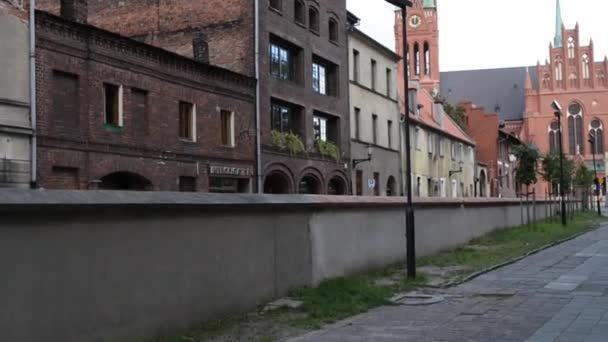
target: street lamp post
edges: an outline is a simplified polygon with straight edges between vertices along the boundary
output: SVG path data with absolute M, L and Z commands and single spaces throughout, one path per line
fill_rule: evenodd
M 560 105 L 557 101 L 553 101 L 552 106 L 554 110 L 554 115 L 558 118 L 559 134 L 559 143 L 560 165 L 560 184 L 561 210 L 561 217 L 562 225 L 567 225 L 566 216 L 566 208 L 565 197 L 564 184 L 565 186 L 563 163 L 563 139 L 561 118 L 562 114 Z
M 407 7 L 412 7 L 413 3 L 409 0 L 384 0 L 401 9 L 402 35 L 403 44 L 402 49 L 403 76 L 404 84 L 404 103 L 405 111 L 404 120 L 405 132 L 406 184 L 407 192 L 406 215 L 406 249 L 407 277 L 413 280 L 416 276 L 416 270 L 415 233 L 415 220 L 412 199 L 411 159 L 410 146 L 410 130 L 409 107 L 409 86 L 407 68 L 408 68 L 406 55 L 407 51 L 407 27 L 406 23 Z
M 595 137 L 594 135 L 590 133 L 589 136 L 589 142 L 591 145 L 591 149 L 593 161 L 594 169 L 595 187 L 596 193 L 597 207 L 598 215 L 601 216 L 600 200 L 599 198 L 600 194 L 599 189 L 599 180 L 597 174 L 597 170 L 595 156 Z

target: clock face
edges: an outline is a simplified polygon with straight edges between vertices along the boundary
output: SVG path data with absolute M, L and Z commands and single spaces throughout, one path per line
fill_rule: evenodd
M 409 23 L 411 27 L 416 28 L 418 27 L 422 24 L 422 20 L 420 16 L 416 15 L 412 15 L 410 18 Z

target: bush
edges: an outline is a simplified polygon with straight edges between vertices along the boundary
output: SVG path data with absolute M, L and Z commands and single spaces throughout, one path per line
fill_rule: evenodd
M 288 150 L 292 156 L 293 155 L 306 152 L 306 148 L 304 143 L 302 139 L 298 135 L 291 133 L 286 133 L 274 130 L 271 133 L 271 141 L 274 146 L 278 147 L 282 150 Z
M 337 145 L 330 141 L 316 140 L 315 144 L 320 154 L 327 157 L 331 157 L 333 159 L 337 161 L 340 161 L 340 151 Z

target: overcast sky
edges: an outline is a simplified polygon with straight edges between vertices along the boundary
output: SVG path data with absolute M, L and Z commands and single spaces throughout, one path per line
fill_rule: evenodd
M 548 55 L 548 47 L 555 34 L 555 0 L 437 0 L 439 9 L 440 51 L 440 69 L 446 71 L 534 65 L 539 59 L 543 64 Z M 562 15 L 566 28 L 572 28 L 579 21 L 581 43 L 588 46 L 589 39 L 593 36 L 596 60 L 602 60 L 608 52 L 608 0 L 561 0 Z M 394 7 L 383 0 L 347 0 L 348 9 L 361 19 L 360 29 L 390 48 L 394 50 Z

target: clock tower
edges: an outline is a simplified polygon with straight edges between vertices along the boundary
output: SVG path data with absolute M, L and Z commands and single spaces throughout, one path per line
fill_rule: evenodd
M 413 8 L 408 8 L 406 21 L 408 40 L 408 49 L 406 53 L 406 57 L 409 79 L 419 81 L 422 88 L 427 90 L 432 95 L 440 86 L 439 47 L 438 15 L 437 12 L 436 0 L 413 0 Z M 396 43 L 396 50 L 399 55 L 403 56 L 402 30 L 401 11 L 396 11 L 395 31 Z M 403 60 L 399 64 L 400 73 L 403 73 Z

